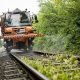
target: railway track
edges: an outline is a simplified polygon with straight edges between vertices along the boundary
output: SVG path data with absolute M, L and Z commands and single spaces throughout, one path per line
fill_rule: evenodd
M 31 79 L 28 75 L 27 73 L 22 74 L 24 73 L 21 71 L 24 71 L 20 68 L 22 67 L 19 67 L 18 63 L 17 63 L 12 59 L 8 56 L 10 55 L 8 55 L 0 58 L 0 62 L 1 74 L 1 78 L 0 79 L 3 80 L 31 80 Z M 26 76 L 24 75 L 26 74 Z
M 25 64 L 16 56 L 15 55 L 10 53 L 8 54 L 5 52 L 6 55 L 1 56 L 0 59 L 0 80 L 48 80 L 48 78 L 43 75 L 27 64 Z M 4 52 L 1 53 L 4 54 Z
M 4 63 L 4 64 L 1 70 L 2 70 L 4 66 L 6 70 L 7 67 L 11 68 L 10 72 L 7 68 L 7 71 L 3 71 L 5 72 L 1 71 L 4 73 L 0 73 L 0 76 L 1 74 L 3 78 L 3 75 L 5 79 L 2 80 L 50 80 L 48 78 L 44 76 L 46 74 L 43 75 L 27 64 L 28 63 L 22 62 L 24 61 L 20 59 L 25 56 L 25 58 L 28 57 L 29 59 L 34 61 L 38 59 L 38 60 L 42 62 L 43 61 L 45 67 L 49 66 L 48 65 L 48 63 L 44 60 L 47 59 L 45 60 L 49 59 L 49 61 L 53 64 L 50 64 L 56 68 L 56 70 L 60 66 L 62 65 L 62 70 L 54 71 L 55 74 L 59 73 L 59 74 L 63 72 L 63 70 L 65 74 L 66 72 L 69 76 L 70 78 L 72 75 L 72 73 L 78 70 L 79 72 L 80 68 L 80 66 L 78 69 L 78 66 L 74 64 L 70 65 L 67 65 L 67 63 L 61 61 L 61 63 L 59 60 L 59 62 L 55 59 L 60 56 L 61 56 L 61 54 L 57 55 L 58 54 L 51 54 L 40 52 L 27 52 L 27 53 L 24 51 L 17 50 L 19 51 L 17 51 L 13 50 L 10 54 L 9 53 L 7 58 L 7 54 L 3 59 L 4 60 L 0 60 L 2 63 L 0 64 L 3 64 Z M 72 56 L 70 55 L 66 55 L 65 54 L 64 59 L 68 58 L 68 59 Z M 77 60 L 80 59 L 80 56 L 76 55 L 78 56 L 73 56 L 77 58 Z M 72 66 L 72 68 L 68 67 L 71 66 Z M 0 67 L 1 69 L 1 65 Z M 9 73 L 9 77 L 8 75 Z M 7 60 L 8 59 L 10 60 Z M 4 62 L 5 61 L 5 64 Z M 10 64 L 7 64 L 8 63 Z M 11 76 L 13 77 L 10 77 Z

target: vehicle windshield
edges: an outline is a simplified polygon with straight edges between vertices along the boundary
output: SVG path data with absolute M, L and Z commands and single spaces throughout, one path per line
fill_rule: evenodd
M 8 16 L 8 18 L 5 23 L 9 26 L 22 26 L 31 25 L 31 23 L 28 16 L 24 13 L 19 13 L 17 14 L 13 14 Z

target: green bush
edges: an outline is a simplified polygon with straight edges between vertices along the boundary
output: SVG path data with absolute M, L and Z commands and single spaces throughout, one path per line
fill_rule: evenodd
M 39 0 L 40 2 L 40 9 L 41 7 L 39 14 L 38 13 L 39 19 L 39 23 L 35 24 L 34 25 L 34 26 L 39 33 L 45 34 L 45 37 L 41 38 L 36 38 L 34 41 L 35 45 L 34 46 L 35 49 L 41 50 L 45 50 L 51 52 L 60 52 L 69 51 L 75 53 L 79 53 L 80 51 L 80 0 Z

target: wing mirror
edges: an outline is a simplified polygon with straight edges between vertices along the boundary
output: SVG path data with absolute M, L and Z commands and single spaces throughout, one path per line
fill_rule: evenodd
M 36 14 L 33 14 L 32 17 L 32 22 L 34 23 L 38 23 L 39 22 Z
M 0 27 L 1 25 L 1 16 L 0 18 Z
M 34 17 L 35 19 L 35 23 L 38 23 L 38 19 L 36 14 Z

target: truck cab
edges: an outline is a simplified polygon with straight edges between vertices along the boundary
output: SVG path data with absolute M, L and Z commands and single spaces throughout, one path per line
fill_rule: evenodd
M 22 11 L 17 8 L 13 11 L 11 12 L 4 13 L 2 18 L 1 21 L 1 25 L 2 37 L 4 40 L 6 50 L 9 51 L 13 48 L 16 48 L 21 49 L 21 48 L 25 49 L 32 50 L 33 42 L 33 41 L 35 37 L 39 37 L 43 35 L 36 33 L 32 26 L 32 21 L 33 23 L 32 18 L 30 14 L 30 12 L 25 10 L 26 11 Z M 36 20 L 37 22 L 37 19 Z

